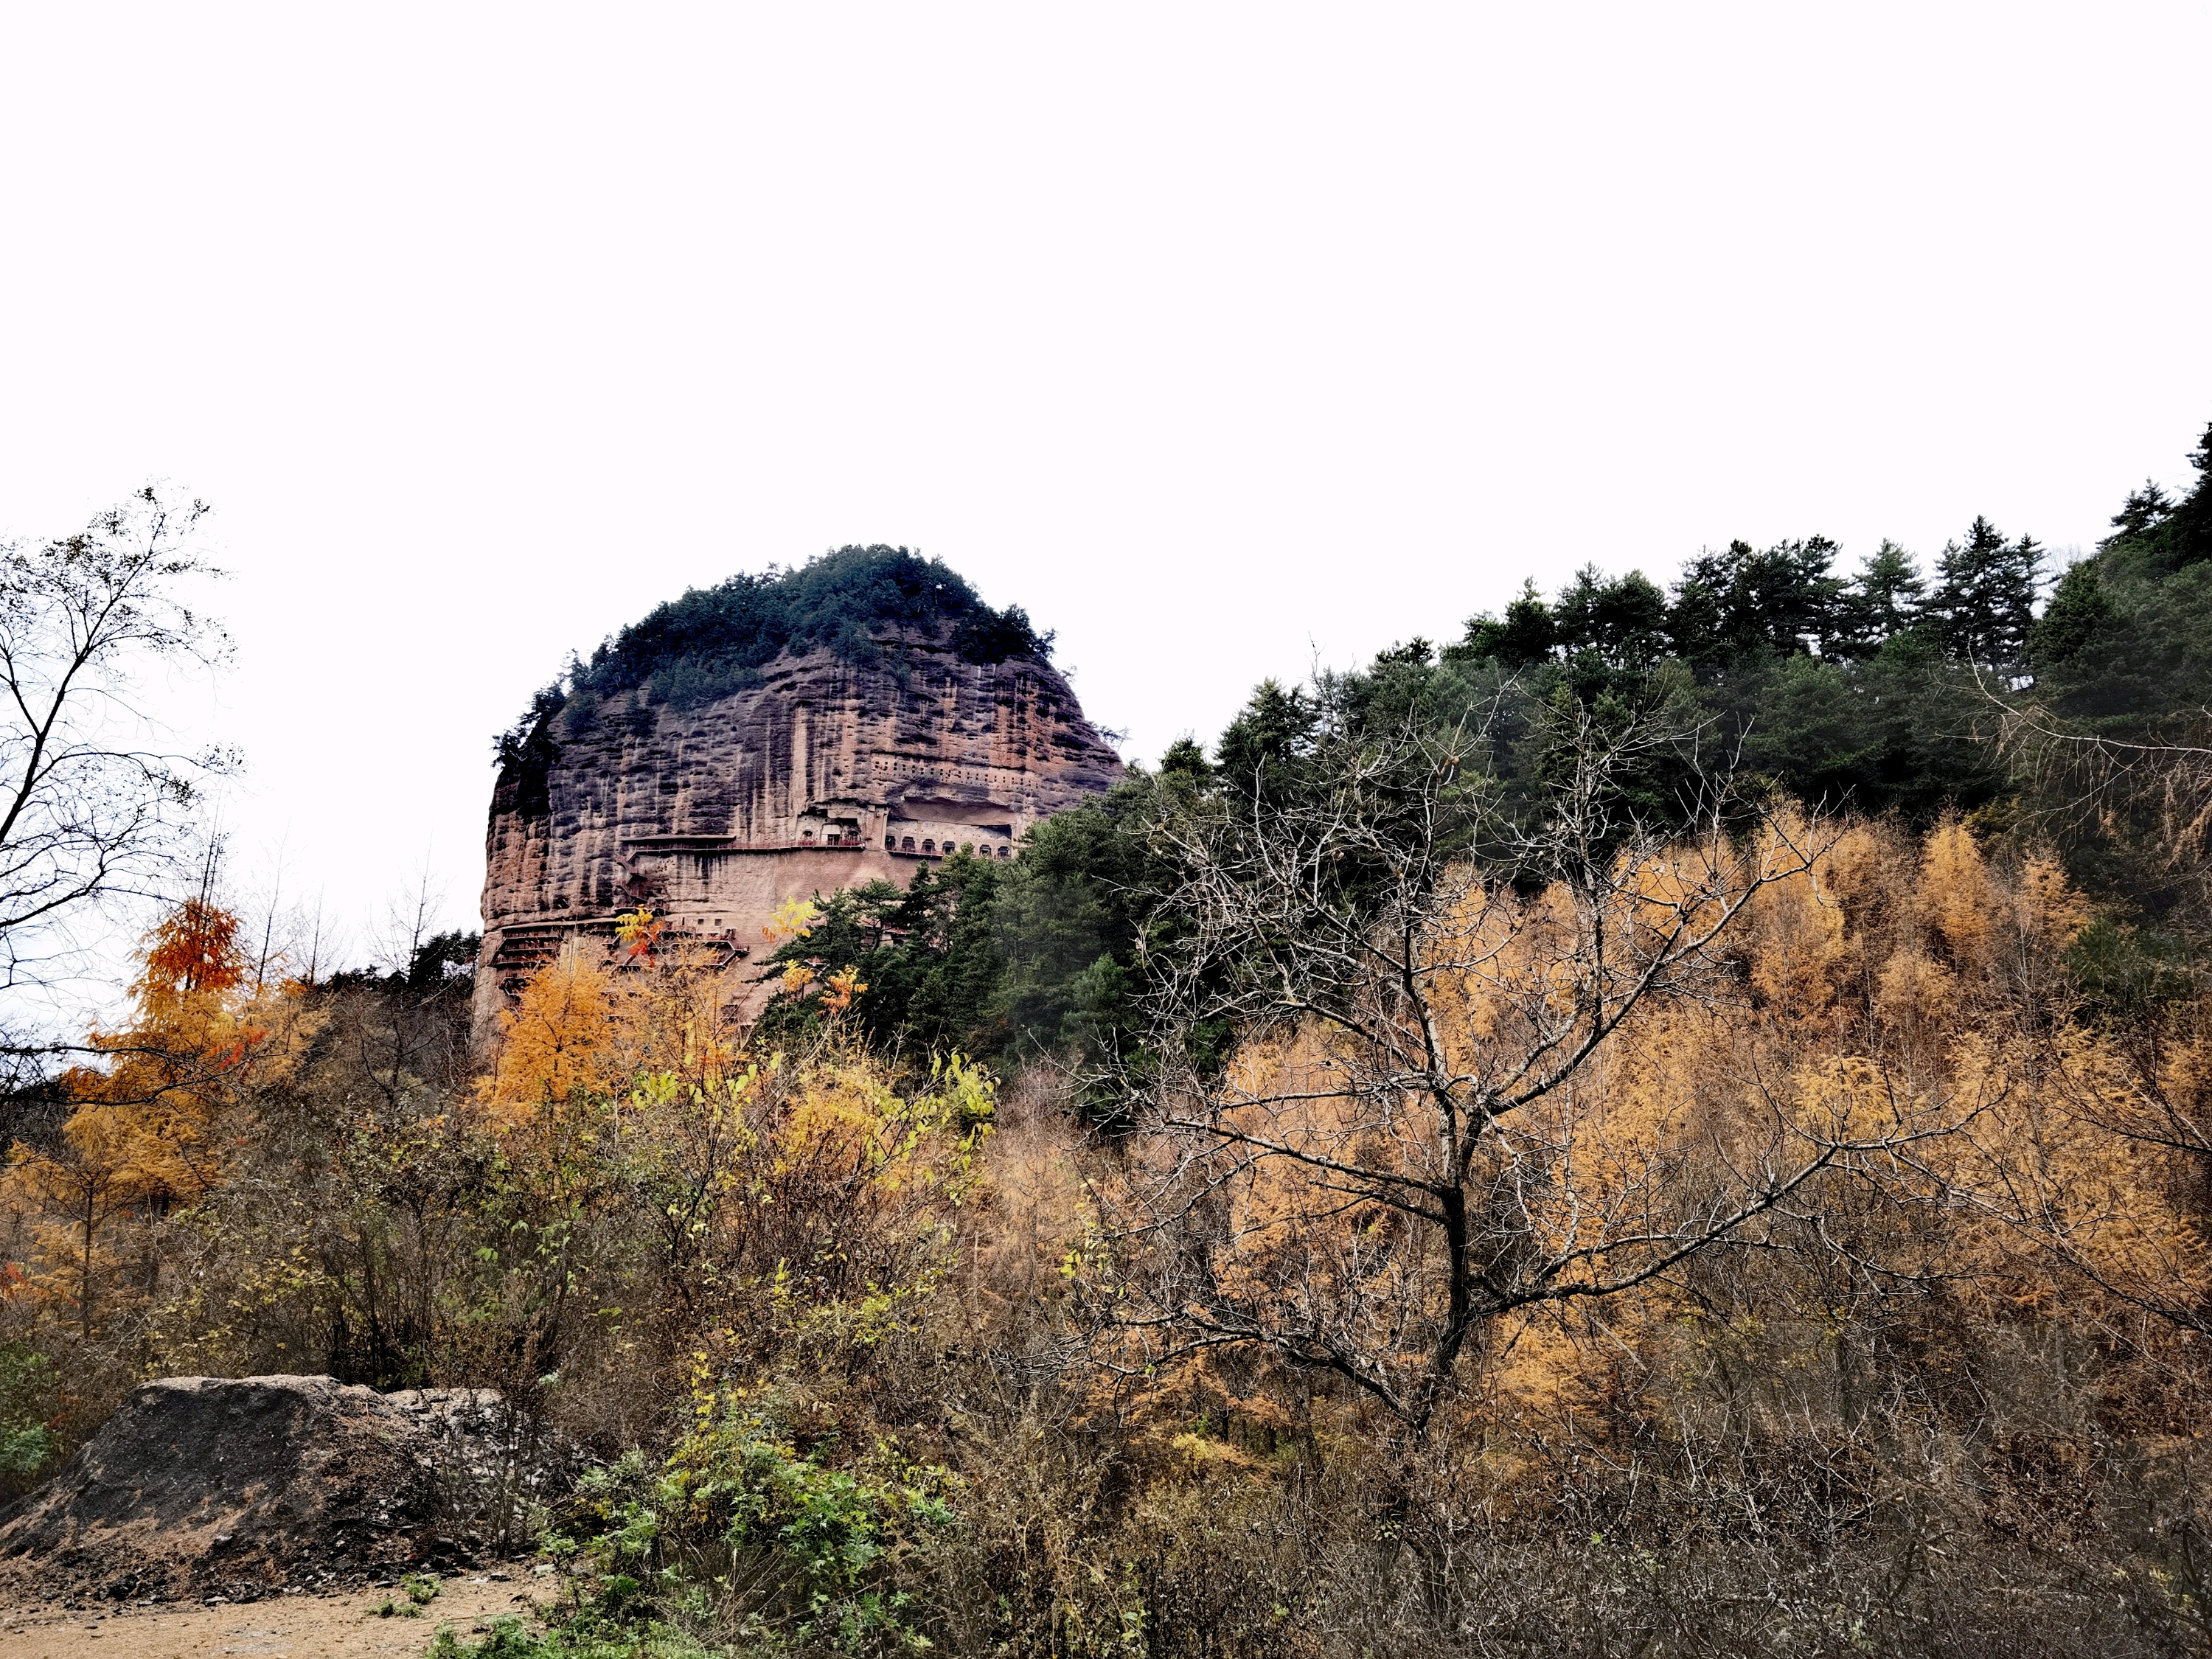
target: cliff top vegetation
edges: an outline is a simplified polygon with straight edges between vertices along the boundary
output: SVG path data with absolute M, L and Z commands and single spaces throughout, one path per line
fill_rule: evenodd
M 968 662 L 993 665 L 1013 657 L 1048 661 L 1054 635 L 1036 631 L 1022 606 L 994 609 L 950 566 L 901 547 L 876 544 L 836 548 L 797 568 L 737 574 L 711 588 L 689 590 L 611 637 L 537 694 L 513 726 L 493 739 L 495 763 L 529 788 L 542 786 L 552 720 L 565 709 L 593 706 L 602 698 L 641 689 L 652 700 L 683 709 L 697 707 L 757 685 L 764 668 L 781 655 L 826 648 L 848 661 L 872 665 L 884 656 L 880 635 L 886 628 L 950 648 Z
M 572 672 L 572 690 L 605 696 L 647 685 L 658 697 L 682 704 L 707 701 L 757 682 L 759 670 L 784 653 L 826 648 L 851 661 L 871 662 L 879 655 L 878 636 L 886 627 L 927 636 L 972 662 L 990 665 L 1016 655 L 1046 659 L 1052 636 L 1036 632 L 1022 607 L 993 608 L 950 566 L 901 547 L 845 545 L 796 568 L 736 574 L 710 588 L 690 590 L 611 636 Z
M 883 656 L 879 636 L 886 628 L 947 647 L 969 663 L 996 664 L 1015 656 L 1048 661 L 1054 635 L 1037 631 L 1022 606 L 994 609 L 950 566 L 900 546 L 841 546 L 796 568 L 737 574 L 710 588 L 692 588 L 612 635 L 538 694 L 510 729 L 495 738 L 495 756 L 502 768 L 518 763 L 551 719 L 574 701 L 590 702 L 642 688 L 653 701 L 690 708 L 757 685 L 763 670 L 781 654 L 828 649 L 848 661 L 874 664 Z

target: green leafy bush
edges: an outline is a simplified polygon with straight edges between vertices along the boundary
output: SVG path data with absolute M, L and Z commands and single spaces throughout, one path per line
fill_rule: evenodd
M 566 1608 L 562 1639 L 576 1643 L 649 1642 L 681 1625 L 708 1627 L 753 1645 L 790 1640 L 850 1652 L 924 1649 L 909 1583 L 919 1563 L 957 1527 L 957 1480 L 942 1467 L 917 1465 L 884 1441 L 850 1456 L 833 1430 L 802 1447 L 797 1404 L 787 1393 L 719 1389 L 702 1395 L 695 1425 L 656 1472 L 635 1452 L 582 1478 L 568 1527 L 548 1532 L 544 1549 L 563 1568 Z
M 0 1343 L 0 1495 L 28 1489 L 47 1469 L 63 1449 L 63 1439 L 51 1422 L 57 1412 L 58 1378 L 52 1363 L 26 1342 Z

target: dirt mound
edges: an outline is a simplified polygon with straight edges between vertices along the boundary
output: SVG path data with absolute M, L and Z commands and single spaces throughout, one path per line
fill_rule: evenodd
M 170 1378 L 142 1385 L 55 1480 L 0 1517 L 0 1585 L 14 1590 L 137 1600 L 219 1594 L 246 1601 L 289 1584 L 339 1585 L 422 1565 L 453 1567 L 494 1545 L 501 1495 L 515 1490 L 514 1435 L 497 1395 L 477 1390 L 415 1390 L 387 1395 L 323 1376 L 272 1376 L 242 1379 Z

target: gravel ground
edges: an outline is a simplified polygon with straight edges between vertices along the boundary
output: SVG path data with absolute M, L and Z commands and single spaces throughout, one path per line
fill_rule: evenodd
M 525 1568 L 451 1577 L 419 1617 L 380 1617 L 374 1610 L 398 1592 L 385 1589 L 343 1595 L 285 1594 L 246 1605 L 170 1604 L 149 1607 L 34 1605 L 0 1607 L 0 1653 L 10 1659 L 219 1659 L 219 1656 L 291 1656 L 302 1659 L 421 1659 L 441 1622 L 465 1634 L 485 1628 L 499 1615 L 531 1613 L 551 1594 L 544 1582 L 532 1579 Z

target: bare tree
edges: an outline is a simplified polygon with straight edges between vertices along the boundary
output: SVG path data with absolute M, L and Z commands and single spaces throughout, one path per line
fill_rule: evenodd
M 71 537 L 33 545 L 0 544 L 0 986 L 11 990 L 49 983 L 70 969 L 88 943 L 82 925 L 112 901 L 154 894 L 188 853 L 185 830 L 203 781 L 231 763 L 224 753 L 183 754 L 163 745 L 164 728 L 148 703 L 143 678 L 150 670 L 216 665 L 230 647 L 222 628 L 178 596 L 187 580 L 216 574 L 197 550 L 205 504 L 174 505 L 150 485 Z
M 2099 1022 L 2105 1044 L 2079 1044 L 2072 1019 L 2027 1030 L 2051 1104 L 2022 1137 L 1984 1145 L 1972 1180 L 1946 1179 L 1950 1202 L 2007 1226 L 2045 1252 L 2054 1264 L 2144 1313 L 2201 1335 L 2212 1335 L 2203 1282 L 2202 1241 L 2194 1229 L 2170 1231 L 2147 1219 L 2163 1206 L 2143 1202 L 2144 1192 L 2165 1186 L 2198 1194 L 2212 1188 L 2212 1101 L 2178 1058 L 2207 1046 L 2206 969 L 2202 945 L 2166 957 L 2138 957 L 2122 994 L 2137 1003 L 2124 1018 Z M 1998 716 L 1993 743 L 2018 784 L 2028 823 L 2100 848 L 2104 875 L 2155 890 L 2161 902 L 2136 908 L 2157 915 L 2161 931 L 2187 939 L 2212 922 L 2212 708 L 2172 703 L 2153 718 L 2069 720 L 2038 698 L 2032 686 L 2011 686 L 1976 672 L 1977 690 Z M 2114 1189 L 2072 1180 L 2063 1149 L 2081 1139 L 2106 1146 L 2108 1158 L 2132 1157 L 2132 1181 Z M 2126 739 L 2097 725 L 2133 730 Z
M 1560 715 L 1547 799 L 1516 801 L 1481 769 L 1489 733 L 1325 736 L 1297 787 L 1186 799 L 1156 826 L 1182 880 L 1158 907 L 1182 935 L 1159 962 L 1133 1135 L 1108 1202 L 1126 1273 L 1110 1298 L 1109 1357 L 1134 1370 L 1209 1347 L 1249 1346 L 1347 1379 L 1419 1433 L 1426 1426 L 1470 1344 L 1510 1310 L 1600 1297 L 1649 1284 L 1717 1245 L 1756 1243 L 1826 1170 L 1885 1156 L 1943 1126 L 1901 1104 L 1869 1115 L 1864 1087 L 1807 1088 L 1793 1079 L 1750 1079 L 1747 1106 L 1723 1115 L 1691 1099 L 1658 1103 L 1647 1121 L 1615 1121 L 1594 1084 L 1604 1066 L 1630 1065 L 1638 1020 L 1660 1009 L 1708 1007 L 1736 994 L 1724 937 L 1766 887 L 1809 876 L 1825 829 L 1751 800 L 1698 765 L 1693 746 L 1644 728 L 1609 733 L 1587 712 Z M 1656 771 L 1669 772 L 1676 810 L 1657 823 L 1632 804 Z
M 2038 702 L 2008 694 L 1977 671 L 1978 689 L 1999 714 L 1994 744 L 2044 823 L 2057 833 L 2091 832 L 2133 847 L 2145 870 L 2188 902 L 2200 927 L 2212 916 L 2212 708 L 2172 708 L 2155 726 L 2159 741 L 2136 741 L 2078 727 Z
M 428 846 L 410 888 L 392 896 L 375 939 L 375 958 L 384 971 L 387 988 L 382 995 L 352 997 L 343 1023 L 362 1071 L 393 1107 L 427 1076 L 447 1079 L 463 1056 L 453 1045 L 452 985 L 434 956 L 426 959 L 426 949 L 452 939 L 435 932 L 447 890 L 435 876 L 432 851 Z

